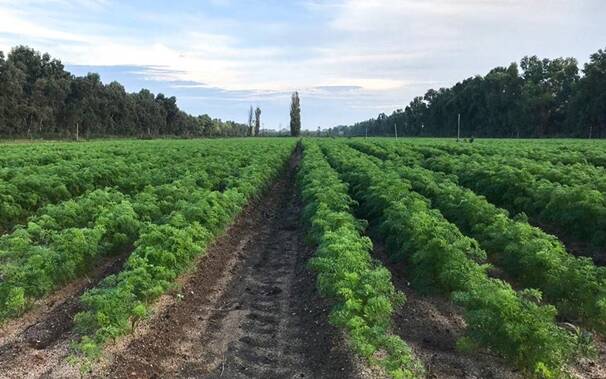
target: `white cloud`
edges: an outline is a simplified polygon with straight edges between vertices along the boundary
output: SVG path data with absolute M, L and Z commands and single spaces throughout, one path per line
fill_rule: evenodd
M 0 16 L 6 21 L 0 25 L 0 33 L 10 34 L 23 41 L 33 41 L 68 63 L 84 65 L 125 65 L 160 66 L 169 69 L 161 74 L 153 71 L 149 73 L 150 78 L 166 80 L 192 80 L 231 90 L 276 90 L 280 91 L 324 85 L 357 85 L 369 90 L 393 89 L 402 85 L 404 81 L 394 78 L 352 77 L 342 68 L 354 64 L 380 63 L 387 60 L 402 60 L 411 54 L 399 51 L 357 53 L 343 46 L 310 49 L 302 60 L 289 59 L 289 47 L 253 46 L 242 45 L 240 36 L 206 30 L 202 27 L 193 28 L 190 23 L 177 27 L 173 35 L 137 37 L 128 35 L 120 26 L 113 26 L 109 20 L 104 34 L 97 34 L 92 31 L 76 32 L 77 20 L 67 18 L 58 20 L 51 14 L 45 13 L 39 1 L 28 1 L 19 8 L 14 2 L 2 1 L 0 5 Z M 108 7 L 107 1 L 81 0 L 80 3 L 92 7 Z M 69 2 L 56 0 L 56 4 L 65 5 Z M 282 28 L 284 24 L 274 24 L 274 28 Z M 167 42 L 168 38 L 177 36 L 171 42 Z M 163 18 L 157 14 L 153 18 Z M 144 15 L 149 19 L 151 14 Z
M 3 7 L 0 10 L 0 33 L 13 34 L 21 38 L 30 39 L 41 39 L 74 42 L 85 42 L 86 39 L 76 33 L 66 31 L 56 30 L 35 22 L 29 21 L 27 13 L 19 10 L 13 10 Z

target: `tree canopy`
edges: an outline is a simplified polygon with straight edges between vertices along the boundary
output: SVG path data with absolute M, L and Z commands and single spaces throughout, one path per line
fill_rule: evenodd
M 294 92 L 291 97 L 290 120 L 290 126 L 291 136 L 299 136 L 301 132 L 301 128 L 300 105 L 300 101 L 299 97 L 298 92 Z
M 102 83 L 99 75 L 95 73 L 80 77 L 67 72 L 60 61 L 26 46 L 16 46 L 5 56 L 0 50 L 0 138 L 73 138 L 77 133 L 82 137 L 122 136 L 145 137 L 170 136 L 245 136 L 248 132 L 247 126 L 233 122 L 213 119 L 207 115 L 191 116 L 178 108 L 176 97 L 168 97 L 161 93 L 155 95 L 146 89 L 129 94 L 119 82 Z
M 254 135 L 259 135 L 260 131 L 261 123 L 260 119 L 261 113 L 262 113 L 260 108 L 258 107 L 256 107 L 255 112 L 255 118 L 254 131 Z
M 461 136 L 500 137 L 606 137 L 606 51 L 598 50 L 585 65 L 580 76 L 577 60 L 573 58 L 540 59 L 535 56 L 522 58 L 520 64 L 512 63 L 506 67 L 496 67 L 483 76 L 474 76 L 457 83 L 453 87 L 428 90 L 425 95 L 416 97 L 403 109 L 398 109 L 388 116 L 382 112 L 377 118 L 347 126 L 339 126 L 331 129 L 330 134 L 355 135 L 364 136 L 367 130 L 369 136 L 394 135 L 394 123 L 400 136 L 457 136 L 457 115 L 461 114 Z

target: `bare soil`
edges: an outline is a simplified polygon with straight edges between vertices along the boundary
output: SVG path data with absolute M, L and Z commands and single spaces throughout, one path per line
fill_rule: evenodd
M 594 341 L 596 353 L 596 357 L 583 358 L 576 362 L 570 369 L 571 376 L 576 379 L 601 379 L 606 378 L 606 341 L 604 337 L 599 335 L 594 336 Z

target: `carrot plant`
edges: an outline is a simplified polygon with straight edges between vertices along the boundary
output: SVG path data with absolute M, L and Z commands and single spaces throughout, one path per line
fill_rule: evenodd
M 269 140 L 255 145 L 242 141 L 223 141 L 211 143 L 204 141 L 186 141 L 166 142 L 164 146 L 167 150 L 158 159 L 151 156 L 151 148 L 158 148 L 154 143 L 128 142 L 127 146 L 102 145 L 105 149 L 100 154 L 126 156 L 149 161 L 145 163 L 133 161 L 133 168 L 143 170 L 142 172 L 115 170 L 110 166 L 92 171 L 98 185 L 106 176 L 98 177 L 94 173 L 101 170 L 117 173 L 112 183 L 120 185 L 88 191 L 77 197 L 54 204 L 48 203 L 28 218 L 27 223 L 0 237 L 0 321 L 21 314 L 34 300 L 51 292 L 60 286 L 89 272 L 98 262 L 100 257 L 115 255 L 132 250 L 133 245 L 150 226 L 167 224 L 175 212 L 180 212 L 188 219 L 201 219 L 207 215 L 194 214 L 198 208 L 189 205 L 214 199 L 206 195 L 216 189 L 219 194 L 235 187 L 239 187 L 237 199 L 250 196 L 268 180 L 266 171 L 275 168 L 273 163 L 266 170 L 263 166 L 264 159 L 276 159 L 276 153 L 283 159 L 293 142 L 280 143 Z M 221 215 L 211 215 L 204 226 L 214 231 Z M 165 167 L 172 158 L 176 166 Z M 125 147 L 132 147 L 136 152 L 131 152 Z M 132 177 L 123 177 L 127 171 Z M 88 173 L 83 180 L 89 180 Z
M 400 160 L 393 152 L 392 145 L 383 143 L 378 146 L 371 144 L 355 143 L 353 147 L 376 156 L 388 157 L 386 163 L 378 162 L 384 169 L 396 172 L 410 183 L 412 189 L 431 200 L 431 204 L 464 232 L 476 239 L 492 255 L 492 261 L 521 286 L 540 289 L 547 300 L 556 306 L 561 317 L 570 321 L 578 321 L 589 327 L 604 332 L 606 328 L 606 268 L 594 265 L 590 259 L 585 257 L 576 257 L 568 253 L 562 243 L 556 238 L 531 225 L 523 218 L 510 218 L 508 212 L 493 205 L 484 198 L 461 186 L 444 174 L 430 171 L 410 162 L 407 158 Z M 382 147 L 384 152 L 376 151 Z

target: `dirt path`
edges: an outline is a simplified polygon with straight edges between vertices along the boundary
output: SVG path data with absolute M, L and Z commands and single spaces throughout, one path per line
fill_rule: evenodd
M 112 348 L 106 361 L 94 370 L 95 376 L 125 378 L 129 377 L 146 378 L 181 377 L 212 378 L 293 378 L 342 378 L 362 376 L 359 361 L 351 357 L 341 334 L 326 321 L 330 306 L 316 293 L 314 276 L 304 265 L 313 251 L 305 245 L 303 229 L 300 223 L 301 205 L 295 193 L 294 176 L 298 162 L 296 155 L 284 176 L 277 181 L 264 197 L 247 208 L 234 224 L 209 250 L 207 255 L 199 261 L 198 268 L 185 279 L 179 292 L 183 298 L 179 302 L 175 296 L 162 298 L 158 312 L 129 340 Z M 67 371 L 56 370 L 49 376 L 69 376 Z

